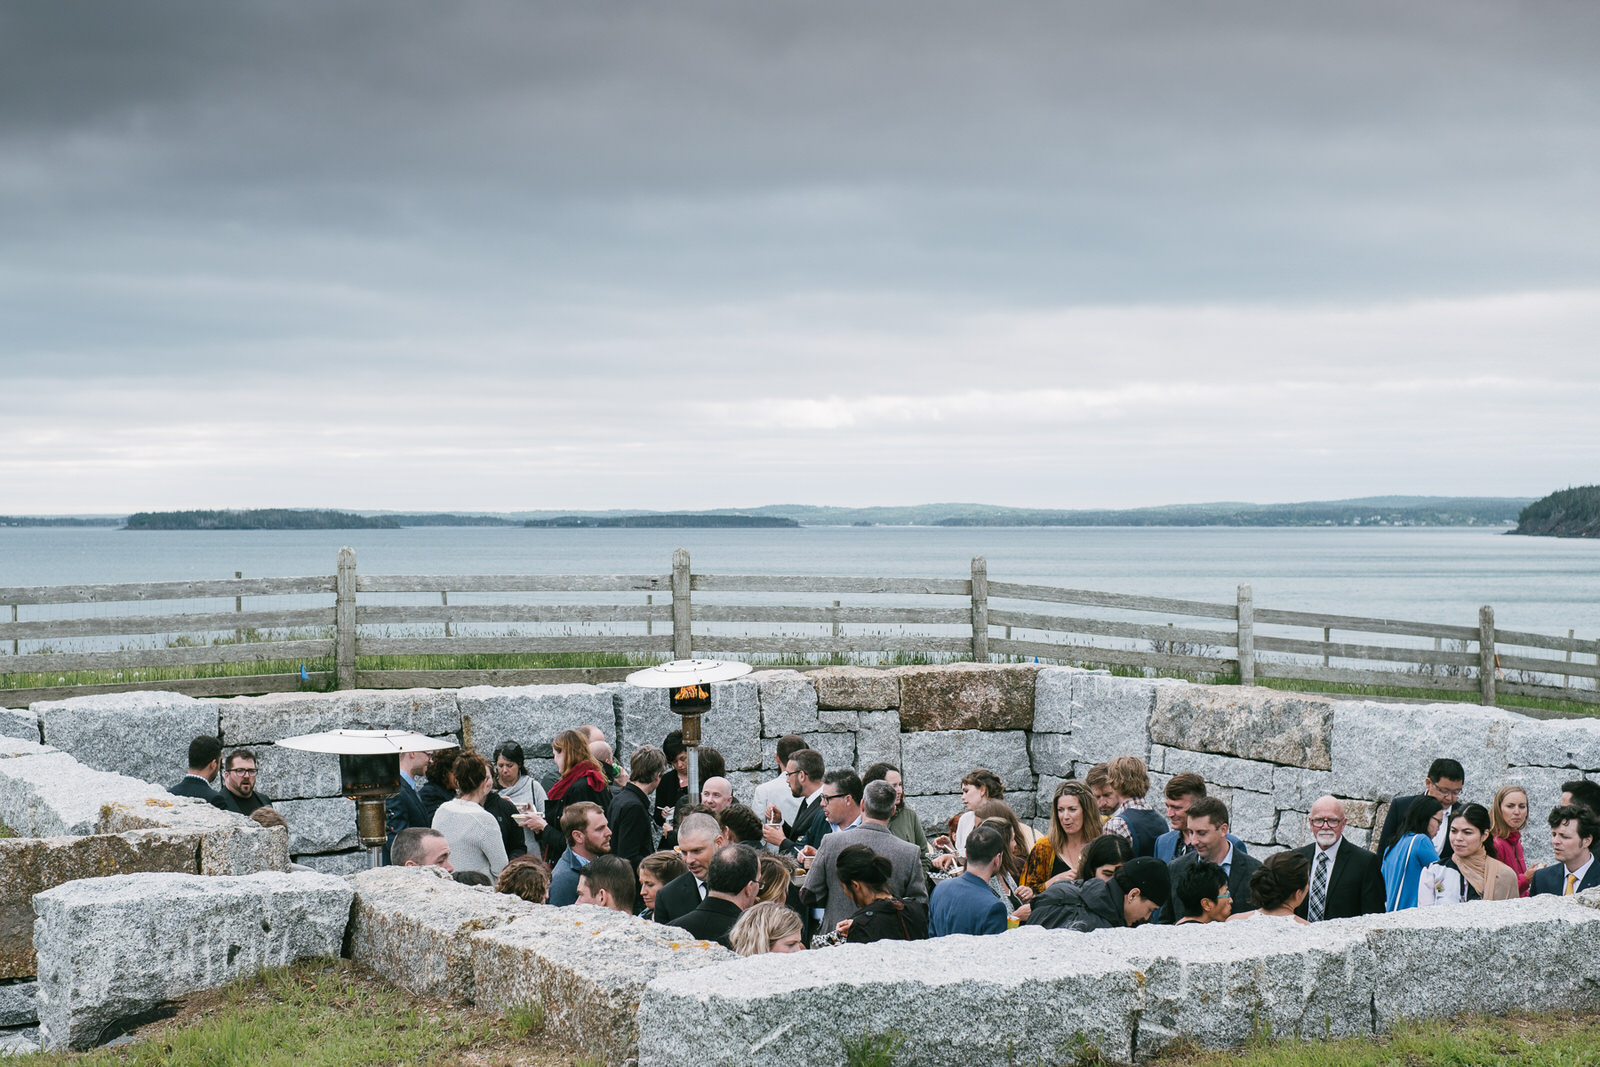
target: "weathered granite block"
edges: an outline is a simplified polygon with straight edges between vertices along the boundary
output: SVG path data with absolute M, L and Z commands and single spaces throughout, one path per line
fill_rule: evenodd
M 1593 963 L 1600 955 L 1600 914 L 1559 897 L 1546 896 L 1452 907 L 1421 908 L 1338 922 L 1365 925 L 1375 964 L 1373 970 L 1375 1023 L 1384 1030 L 1401 1020 L 1460 1015 L 1497 1015 L 1517 1011 L 1548 1011 L 1553 1006 L 1582 1013 L 1600 1008 L 1600 980 Z
M 303 855 L 296 858 L 294 863 L 317 872 L 341 877 L 358 873 L 371 869 L 369 856 L 365 851 L 360 849 L 353 851 L 324 854 Z
M 759 955 L 708 968 L 657 977 L 646 986 L 639 1010 L 639 1067 L 762 1067 L 836 1067 L 845 1062 L 844 1040 L 896 1031 L 912 1037 L 914 1054 L 904 1060 L 922 1067 L 981 1067 L 988 1064 L 1059 1063 L 1093 1051 L 1120 1062 L 1131 1058 L 1142 1000 L 1142 980 L 1132 965 L 1103 951 L 1089 938 L 1024 927 L 995 937 L 950 936 L 922 942 L 879 942 L 790 956 Z
M 1270 763 L 1152 745 L 1150 766 L 1152 770 L 1162 772 L 1169 778 L 1179 773 L 1187 772 L 1200 774 L 1209 786 L 1235 787 L 1262 793 L 1274 792 L 1274 765 Z
M 1073 776 L 1074 763 L 1083 758 L 1074 737 L 1068 734 L 1034 733 L 1027 738 L 1031 769 L 1036 775 L 1064 778 Z
M 101 833 L 102 809 L 110 803 L 137 805 L 170 803 L 173 798 L 161 786 L 109 772 L 90 769 L 65 752 L 22 749 L 23 754 L 0 760 L 0 819 L 21 837 L 47 837 Z M 31 744 L 24 740 L 11 740 L 5 746 L 9 751 Z
M 1209 752 L 1321 770 L 1331 769 L 1331 727 L 1334 701 L 1253 687 L 1184 685 L 1163 687 L 1158 694 L 1150 722 L 1151 742 L 1198 752 Z
M 702 729 L 705 744 L 715 747 L 723 756 L 729 769 L 755 770 L 761 768 L 761 717 L 758 684 L 751 676 L 735 680 L 712 684 L 711 708 L 703 718 Z
M 1284 848 L 1291 849 L 1300 847 L 1311 842 L 1313 838 L 1308 823 L 1309 812 L 1290 810 L 1279 810 L 1277 828 L 1274 838 L 1274 843 Z
M 356 804 L 344 797 L 278 801 L 273 804 L 288 825 L 290 854 L 294 855 L 345 851 L 359 846 L 355 818 Z
M 1533 765 L 1600 772 L 1600 720 L 1590 718 L 1578 719 L 1539 720 L 1518 716 L 1511 721 L 1506 753 L 1508 762 L 1516 767 Z
M 351 921 L 349 955 L 352 961 L 368 968 L 413 994 L 473 1004 L 475 997 L 470 933 L 499 926 L 537 906 L 506 894 L 488 893 L 454 882 L 441 868 L 389 867 L 366 870 L 348 879 L 355 891 L 355 907 Z
M 900 684 L 900 721 L 905 731 L 986 730 L 1025 730 L 1033 728 L 1035 680 L 1044 668 L 1036 664 L 999 665 L 971 663 L 895 668 Z
M 810 678 L 800 672 L 791 670 L 760 671 L 752 675 L 758 687 L 762 735 L 767 738 L 778 738 L 788 734 L 804 734 L 821 728 L 818 712 L 818 693 Z
M 946 832 L 946 824 L 951 816 L 958 815 L 966 810 L 961 795 L 944 793 L 927 795 L 906 795 L 905 804 L 916 812 L 920 822 L 930 838 Z
M 217 734 L 219 714 L 216 702 L 167 692 L 130 692 L 37 702 L 29 708 L 38 715 L 46 742 L 72 755 L 86 766 L 161 785 L 169 785 L 184 777 L 188 746 L 196 736 Z
M 21 1055 L 39 1052 L 42 1048 L 40 1030 L 35 1026 L 16 1030 L 0 1032 L 0 1055 Z
M 470 733 L 472 746 L 487 754 L 505 740 L 517 741 L 528 755 L 550 756 L 552 739 L 559 733 L 588 725 L 598 726 L 611 740 L 615 727 L 614 693 L 590 685 L 565 684 L 508 687 L 478 686 L 461 689 L 456 695 L 463 733 Z
M 1062 777 L 1042 775 L 1038 778 L 1034 794 L 1035 828 L 1046 833 L 1052 813 L 1052 806 L 1055 789 L 1066 779 Z
M 637 1054 L 639 1002 L 647 983 L 656 977 L 700 969 L 739 958 L 715 943 L 692 940 L 684 931 L 593 906 L 577 905 L 561 908 L 531 905 L 528 912 L 503 925 L 469 936 L 477 1007 L 500 1011 L 533 1003 L 543 1008 L 544 1033 L 608 1064 L 630 1063 Z
M 1430 761 L 1445 755 L 1460 761 L 1466 774 L 1467 796 L 1488 798 L 1505 775 L 1508 738 L 1516 715 L 1466 704 L 1398 705 L 1359 701 L 1335 702 L 1332 722 L 1333 787 L 1336 795 L 1379 798 L 1420 792 Z
M 264 871 L 285 871 L 288 864 L 288 833 L 281 827 L 267 828 L 235 813 L 218 809 L 203 801 L 162 794 L 163 798 L 153 799 L 134 804 L 115 803 L 104 806 L 98 832 L 117 833 L 142 829 L 165 829 L 196 834 L 200 837 L 200 874 L 210 876 L 242 876 Z
M 823 733 L 813 732 L 805 735 L 807 744 L 823 756 L 824 765 L 827 770 L 854 768 L 860 771 L 866 769 L 858 764 L 856 756 L 856 735 L 848 733 Z
M 1333 779 L 1331 772 L 1309 770 L 1296 767 L 1276 766 L 1272 772 L 1271 791 L 1280 806 L 1308 811 L 1317 798 L 1332 793 Z
M 0 737 L 5 737 L 28 740 L 36 742 L 42 741 L 42 734 L 37 714 L 30 709 L 16 709 L 0 708 Z
M 338 955 L 349 919 L 352 890 L 343 880 L 319 874 L 264 873 L 242 878 L 220 878 L 181 874 L 132 874 L 67 883 L 35 896 L 35 940 L 39 961 L 39 1010 L 44 1047 L 55 1050 L 87 1048 L 97 1043 L 109 1026 L 190 992 L 217 987 L 267 968 L 309 957 Z
M 823 709 L 818 712 L 819 730 L 834 732 L 854 732 L 860 729 L 860 713 L 853 709 Z
M 1118 677 L 1098 672 L 1082 672 L 1072 676 L 1070 716 L 1071 729 L 1080 753 L 1079 761 L 1091 764 L 1107 761 L 1120 755 L 1133 755 L 1148 761 L 1151 737 L 1150 721 L 1157 694 L 1168 689 L 1185 687 L 1186 683 Z
M 1374 960 L 1362 930 L 1344 924 L 1320 923 L 1309 928 L 1281 922 L 1258 922 L 1246 927 L 1227 925 L 1117 929 L 1093 935 L 1101 947 L 1128 960 L 1143 976 L 1144 1000 L 1139 1022 L 1136 1057 L 1142 1059 L 1157 1055 L 1179 1042 L 1217 1050 L 1240 1046 L 1269 1033 L 1273 1038 L 1332 1039 L 1371 1034 Z
M 0 984 L 0 1026 L 6 1028 L 35 1025 L 38 1021 L 37 990 L 37 980 L 29 979 Z M 29 942 L 31 951 L 31 921 Z
M 898 708 L 900 696 L 899 677 L 890 669 L 849 666 L 833 666 L 807 672 L 815 686 L 819 708 L 874 711 Z
M 660 747 L 668 733 L 681 728 L 681 718 L 670 712 L 668 690 L 663 688 L 645 688 L 623 684 L 611 689 L 614 705 L 614 711 L 623 751 L 629 752 L 646 743 Z
M 856 748 L 858 764 L 862 771 L 874 763 L 887 762 L 897 767 L 901 766 L 902 756 L 900 723 L 897 710 L 867 711 L 859 713 L 859 731 L 856 736 Z
M 1223 801 L 1229 809 L 1231 833 L 1252 845 L 1266 845 L 1274 842 L 1277 830 L 1277 808 L 1273 799 L 1270 795 L 1223 787 L 1208 791 L 1208 795 Z
M 260 793 L 273 799 L 275 806 L 285 800 L 340 796 L 341 782 L 338 755 L 281 747 L 271 744 L 257 744 L 250 749 L 257 757 L 258 776 L 256 786 Z
M 284 693 L 253 697 L 236 697 L 216 702 L 220 705 L 222 740 L 227 747 L 259 745 L 284 738 L 336 729 L 405 729 L 432 735 L 454 734 L 461 729 L 455 690 L 413 689 L 408 690 L 348 690 L 331 693 Z
M 1042 669 L 1035 678 L 1034 703 L 1034 715 L 1031 730 L 1037 732 L 1066 734 L 1072 731 L 1073 684 L 1076 677 L 1089 673 L 1081 668 L 1050 666 Z
M 976 768 L 985 768 L 995 773 L 1007 790 L 1032 790 L 1033 780 L 1024 733 L 1020 731 L 951 730 L 910 732 L 902 735 L 903 776 L 907 793 L 927 794 L 958 791 L 961 777 Z
M 36 971 L 32 934 L 34 923 L 33 896 L 45 890 L 80 879 L 141 872 L 198 873 L 199 836 L 164 830 L 140 830 L 125 834 L 70 837 L 0 839 L 0 979 L 35 975 Z M 37 1019 L 0 1023 L 1 1026 L 24 1025 Z

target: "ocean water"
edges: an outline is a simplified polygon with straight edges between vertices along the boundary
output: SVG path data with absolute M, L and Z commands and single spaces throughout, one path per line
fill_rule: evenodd
M 1505 536 L 1500 528 L 1039 528 L 809 527 L 769 530 L 571 530 L 508 527 L 276 532 L 145 532 L 70 528 L 0 529 L 0 587 L 214 578 L 332 574 L 340 545 L 352 546 L 362 573 L 435 573 L 666 574 L 675 548 L 688 548 L 696 573 L 965 577 L 973 556 L 986 556 L 990 579 L 1231 603 L 1238 583 L 1251 583 L 1256 606 L 1477 626 L 1479 605 L 1493 605 L 1499 627 L 1600 639 L 1600 541 Z M 54 617 L 58 611 L 24 607 L 22 618 Z

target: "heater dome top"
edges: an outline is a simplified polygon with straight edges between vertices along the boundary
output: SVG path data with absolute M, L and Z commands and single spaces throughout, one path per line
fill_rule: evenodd
M 696 659 L 685 659 L 672 661 L 632 673 L 625 678 L 628 683 L 635 686 L 650 688 L 674 688 L 682 686 L 731 680 L 751 672 L 751 665 L 743 662 Z
M 377 755 L 454 748 L 457 744 L 452 740 L 439 740 L 416 732 L 401 730 L 340 729 L 288 738 L 275 742 L 279 746 L 309 751 L 345 755 Z

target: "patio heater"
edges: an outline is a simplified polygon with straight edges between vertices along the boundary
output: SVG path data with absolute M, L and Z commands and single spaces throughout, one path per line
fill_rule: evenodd
M 283 747 L 338 755 L 341 775 L 341 793 L 357 804 L 356 823 L 360 844 L 368 850 L 370 868 L 382 865 L 382 849 L 387 839 L 385 801 L 400 792 L 399 755 L 404 752 L 430 751 L 457 747 L 455 741 L 435 739 L 415 732 L 396 730 L 340 729 L 279 740 L 276 744 Z
M 746 662 L 689 659 L 672 661 L 632 673 L 625 678 L 628 684 L 644 688 L 668 689 L 670 710 L 681 717 L 682 734 L 688 760 L 689 790 L 691 796 L 698 798 L 700 790 L 698 752 L 701 739 L 701 717 L 709 710 L 711 701 L 711 683 L 730 680 L 748 674 L 752 668 Z

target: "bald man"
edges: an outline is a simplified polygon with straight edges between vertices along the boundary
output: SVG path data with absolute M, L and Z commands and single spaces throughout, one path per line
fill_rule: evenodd
M 1344 839 L 1347 815 L 1343 802 L 1332 796 L 1322 796 L 1313 803 L 1308 819 L 1313 842 L 1296 850 L 1310 861 L 1309 893 L 1296 913 L 1311 922 L 1385 912 L 1385 885 L 1378 856 Z
M 706 780 L 702 787 L 701 803 L 710 808 L 719 816 L 733 803 L 733 793 L 731 783 L 724 777 L 716 776 Z

